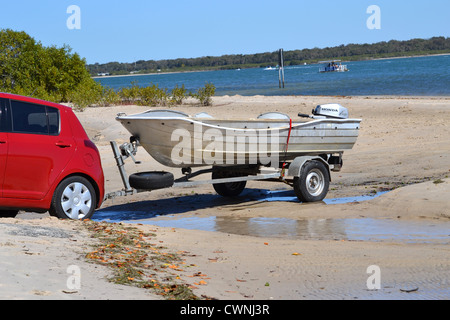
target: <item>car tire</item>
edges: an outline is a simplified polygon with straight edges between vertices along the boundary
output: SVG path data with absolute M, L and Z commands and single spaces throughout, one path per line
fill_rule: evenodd
M 131 187 L 139 190 L 154 190 L 172 187 L 174 183 L 174 174 L 167 172 L 159 172 L 155 171 L 153 172 L 144 172 L 132 174 L 129 178 L 129 182 Z
M 322 201 L 326 196 L 328 192 L 329 186 L 329 173 L 327 168 L 322 162 L 318 161 L 309 161 L 302 168 L 300 176 L 294 178 L 294 190 L 297 197 L 300 201 L 305 202 L 315 202 Z
M 78 176 L 72 176 L 62 181 L 55 190 L 52 201 L 50 211 L 49 209 L 50 215 L 55 216 L 61 219 L 68 219 L 77 220 L 90 219 L 95 211 L 97 202 L 96 197 L 97 197 L 93 186 L 86 178 Z
M 17 215 L 19 211 L 17 210 L 1 210 L 0 213 L 0 218 L 15 218 Z

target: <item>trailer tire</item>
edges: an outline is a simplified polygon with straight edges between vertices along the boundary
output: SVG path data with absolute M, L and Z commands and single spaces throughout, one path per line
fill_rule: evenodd
M 309 161 L 304 164 L 301 170 L 300 176 L 294 178 L 294 190 L 297 197 L 300 201 L 305 202 L 313 202 L 322 201 L 326 196 L 328 192 L 330 179 L 328 170 L 324 164 L 320 161 Z
M 174 183 L 174 174 L 167 172 L 158 172 L 145 172 L 137 173 L 130 175 L 129 180 L 130 186 L 136 189 L 145 190 L 154 190 L 172 187 Z
M 236 197 L 240 195 L 246 186 L 246 181 L 241 181 L 239 182 L 234 182 L 214 184 L 213 185 L 214 190 L 220 195 L 224 197 Z M 212 179 L 218 179 L 227 178 L 238 177 L 239 175 L 231 173 L 221 170 L 213 171 Z

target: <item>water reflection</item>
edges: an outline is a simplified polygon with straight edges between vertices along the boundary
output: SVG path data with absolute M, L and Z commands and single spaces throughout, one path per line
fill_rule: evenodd
M 204 217 L 188 217 L 167 216 L 144 221 L 139 221 L 139 223 L 154 225 L 162 227 L 182 228 L 193 230 L 214 231 L 242 235 L 249 235 L 259 237 L 293 238 L 300 239 L 347 239 L 346 227 L 344 219 L 328 219 L 300 220 L 284 218 L 263 218 L 259 217 L 255 218 L 219 217 L 214 216 Z
M 450 243 L 450 222 L 403 221 L 399 220 L 362 218 L 342 219 L 308 219 L 266 218 L 241 218 L 212 216 L 208 217 L 188 217 L 180 218 L 173 216 L 148 220 L 149 224 L 164 227 L 168 227 L 219 232 L 269 238 L 275 238 L 321 240 L 342 240 L 365 241 L 402 241 L 414 243 Z
M 295 238 L 314 239 L 331 239 L 337 237 L 341 239 L 346 238 L 346 232 L 342 221 L 327 219 L 302 220 L 283 218 L 244 218 L 236 219 L 228 217 L 221 217 L 215 219 L 215 231 L 244 235 L 249 235 L 261 237 Z

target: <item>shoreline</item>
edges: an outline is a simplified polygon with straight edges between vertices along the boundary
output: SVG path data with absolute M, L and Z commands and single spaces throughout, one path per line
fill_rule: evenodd
M 106 76 L 91 76 L 92 79 L 112 78 L 123 77 L 141 76 L 160 75 L 174 74 L 191 73 L 203 72 L 222 71 L 226 71 L 221 69 L 213 70 L 203 70 L 199 70 L 187 71 L 177 71 L 169 72 L 171 71 L 137 74 L 112 75 Z M 370 58 L 359 60 L 354 60 L 348 61 L 342 60 L 342 62 L 355 62 L 370 61 L 385 60 L 394 59 L 417 58 L 423 57 L 446 56 L 450 56 L 450 51 L 449 53 L 429 54 L 420 55 L 404 56 L 399 56 L 383 58 Z M 321 63 L 310 63 L 307 65 L 318 65 Z M 246 69 L 257 69 L 258 67 L 252 68 L 243 68 Z M 297 66 L 304 66 L 302 65 L 294 65 Z M 234 70 L 232 69 L 226 69 L 229 70 Z
M 450 51 L 449 53 L 430 54 L 419 55 L 403 56 L 392 57 L 384 58 L 373 58 L 369 60 L 379 60 L 396 59 L 413 58 L 427 57 L 442 56 L 448 56 L 450 55 Z M 363 60 L 354 60 L 357 61 L 365 61 Z
M 94 79 L 110 78 L 125 77 L 142 76 L 161 75 L 174 74 L 191 73 L 206 72 L 219 71 L 217 70 L 196 70 L 192 71 L 184 71 L 164 72 L 159 72 L 140 74 L 128 74 L 120 75 L 100 76 L 94 76 L 90 78 Z
M 273 97 L 278 98 L 286 97 L 303 98 L 346 98 L 350 99 L 354 98 L 367 99 L 402 99 L 400 100 L 409 99 L 421 99 L 446 100 L 450 99 L 450 95 L 428 95 L 430 96 L 420 95 L 415 96 L 413 95 L 244 95 L 236 94 L 234 95 L 216 95 L 213 97 L 221 98 L 221 97 L 225 98 L 234 97 L 246 97 L 250 98 L 255 97 L 265 97 L 269 98 Z

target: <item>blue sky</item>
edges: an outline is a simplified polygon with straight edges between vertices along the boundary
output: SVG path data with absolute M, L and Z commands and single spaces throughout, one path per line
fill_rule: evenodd
M 90 63 L 102 63 L 114 61 L 131 62 L 138 60 L 185 58 L 229 54 L 247 54 L 274 51 L 280 48 L 287 50 L 333 46 L 351 43 L 372 43 L 380 41 L 403 40 L 414 38 L 429 38 L 435 36 L 450 37 L 450 0 L 343 0 L 339 1 L 325 0 L 268 1 L 264 0 L 168 0 L 161 1 L 147 0 L 38 0 L 2 1 L 0 16 L 0 29 L 8 28 L 27 32 L 45 45 L 70 46 Z M 367 29 L 366 22 L 371 15 L 366 12 L 369 5 L 377 5 L 381 11 L 381 29 Z M 71 14 L 66 13 L 69 5 L 77 5 L 80 9 L 81 29 L 69 30 L 66 23 Z

